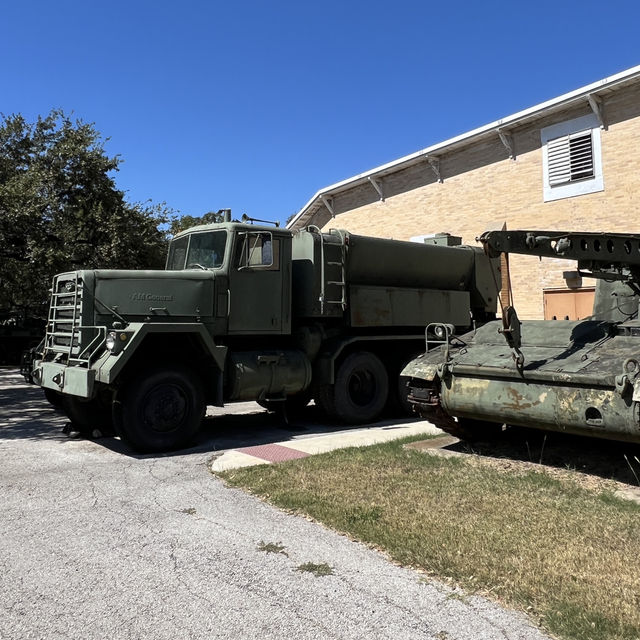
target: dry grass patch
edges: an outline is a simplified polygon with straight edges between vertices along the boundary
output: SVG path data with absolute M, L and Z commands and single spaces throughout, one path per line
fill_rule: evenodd
M 640 540 L 640 506 L 614 498 L 611 493 L 590 491 L 569 480 L 538 471 L 510 474 L 482 464 L 427 455 L 402 448 L 402 440 L 371 447 L 346 449 L 277 465 L 253 467 L 221 474 L 230 484 L 246 488 L 281 507 L 306 514 L 338 530 L 386 550 L 395 561 L 423 569 L 433 575 L 452 580 L 470 590 L 493 594 L 508 603 L 529 610 L 552 632 L 566 638 L 586 640 L 640 638 L 640 558 L 637 551 Z

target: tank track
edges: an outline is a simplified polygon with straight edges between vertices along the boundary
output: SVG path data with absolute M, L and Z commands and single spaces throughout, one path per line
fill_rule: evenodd
M 430 422 L 443 431 L 461 440 L 470 441 L 492 437 L 501 429 L 501 425 L 480 420 L 461 418 L 456 419 L 445 411 L 441 405 L 438 389 L 434 387 L 428 388 L 412 388 L 408 398 L 413 407 L 414 412 Z
M 411 387 L 408 399 L 414 410 L 419 416 L 430 422 L 445 432 L 457 438 L 464 439 L 468 436 L 468 431 L 462 427 L 454 418 L 445 412 L 440 403 L 440 398 L 438 390 L 434 387 L 424 388 L 417 388 Z

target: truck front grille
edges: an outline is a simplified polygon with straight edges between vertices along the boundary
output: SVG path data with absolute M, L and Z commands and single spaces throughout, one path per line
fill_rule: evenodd
M 83 308 L 84 283 L 82 277 L 82 271 L 57 275 L 53 281 L 44 350 L 44 357 L 48 360 L 54 360 L 72 365 L 89 366 L 93 357 L 102 349 L 106 335 L 106 327 L 102 326 L 83 325 Z
M 45 351 L 52 352 L 56 354 L 65 354 L 70 359 L 76 358 L 80 355 L 81 339 L 83 282 L 78 272 L 56 275 L 53 282 L 45 342 Z

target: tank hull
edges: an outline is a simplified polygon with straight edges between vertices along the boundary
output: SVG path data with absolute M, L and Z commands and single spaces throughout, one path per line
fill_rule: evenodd
M 613 388 L 580 386 L 575 379 L 572 384 L 565 384 L 507 379 L 478 378 L 456 375 L 441 387 L 441 403 L 446 412 L 459 418 L 504 423 L 511 425 L 640 443 L 640 423 L 638 419 L 638 403 L 628 398 L 623 398 Z
M 640 353 L 640 326 L 633 322 L 619 324 L 595 321 L 559 322 L 531 321 L 522 323 L 522 352 L 525 364 L 519 368 L 502 336 L 497 332 L 502 323 L 489 323 L 473 334 L 462 336 L 463 345 L 450 347 L 448 357 L 440 348 L 426 354 L 409 364 L 401 374 L 411 377 L 411 397 L 418 412 L 427 418 L 435 417 L 442 429 L 461 436 L 458 424 L 463 419 L 467 425 L 481 421 L 640 443 L 640 364 L 637 358 Z

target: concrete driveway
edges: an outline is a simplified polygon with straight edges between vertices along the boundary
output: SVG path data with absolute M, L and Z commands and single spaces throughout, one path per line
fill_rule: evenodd
M 0 638 L 234 638 L 326 638 L 461 639 L 537 639 L 545 637 L 522 616 L 478 597 L 469 597 L 408 569 L 397 567 L 380 554 L 305 519 L 288 515 L 238 490 L 228 488 L 208 470 L 212 458 L 227 448 L 250 447 L 334 430 L 315 422 L 288 430 L 254 405 L 244 405 L 210 419 L 195 448 L 175 456 L 135 456 L 114 438 L 93 441 L 69 439 L 60 432 L 66 419 L 47 405 L 39 389 L 25 385 L 14 369 L 0 369 L 0 490 L 2 498 L 0 525 Z M 320 577 L 297 569 L 305 563 L 329 564 L 334 574 Z M 282 545 L 281 554 L 264 550 Z

